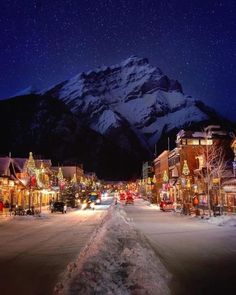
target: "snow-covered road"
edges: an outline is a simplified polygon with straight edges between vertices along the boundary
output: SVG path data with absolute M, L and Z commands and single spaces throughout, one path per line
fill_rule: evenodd
M 197 219 L 196 217 L 182 216 L 178 214 L 169 212 L 161 212 L 150 206 L 142 200 L 135 200 L 135 205 L 124 206 L 126 213 L 134 223 L 135 227 L 147 237 L 151 246 L 167 268 L 173 275 L 170 287 L 173 294 L 235 294 L 236 247 L 236 230 L 235 226 L 229 225 L 220 226 L 216 224 L 212 224 L 205 220 Z
M 88 295 L 98 294 L 127 295 L 140 295 L 147 294 L 152 295 L 183 294 L 234 294 L 234 280 L 236 264 L 236 218 L 227 219 L 227 217 L 213 219 L 214 223 L 204 220 L 169 212 L 161 212 L 143 200 L 137 199 L 134 205 L 125 205 L 121 203 L 111 206 L 109 210 L 107 204 L 97 207 L 101 210 L 74 211 L 65 215 L 59 214 L 46 214 L 40 218 L 30 217 L 18 217 L 13 220 L 0 224 L 1 239 L 0 244 L 0 295 L 23 294 L 29 295 L 50 294 L 54 289 L 54 294 L 75 295 L 79 294 Z M 112 199 L 106 201 L 111 204 Z
M 63 271 L 65 271 L 68 264 L 76 258 L 89 240 L 93 231 L 101 222 L 107 211 L 108 205 L 100 205 L 97 210 L 87 210 L 83 211 L 79 210 L 69 212 L 66 214 L 57 213 L 53 214 L 44 214 L 40 217 L 24 216 L 18 216 L 6 222 L 0 222 L 0 294 L 3 295 L 20 294 L 29 295 L 43 295 L 52 294 L 54 286 L 60 279 L 59 275 L 63 275 Z

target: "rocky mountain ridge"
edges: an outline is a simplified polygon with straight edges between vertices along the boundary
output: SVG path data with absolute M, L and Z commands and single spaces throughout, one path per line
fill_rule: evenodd
M 222 118 L 212 109 L 208 107 L 201 101 L 196 100 L 184 94 L 181 84 L 177 81 L 169 78 L 158 68 L 151 66 L 146 58 L 140 58 L 133 56 L 118 64 L 108 67 L 104 67 L 85 73 L 81 73 L 46 90 L 40 92 L 28 94 L 28 90 L 21 95 L 4 101 L 0 101 L 0 129 L 4 139 L 0 149 L 0 153 L 6 153 L 10 151 L 18 156 L 23 156 L 30 151 L 43 154 L 42 156 L 51 158 L 56 163 L 61 163 L 65 160 L 71 163 L 83 163 L 86 170 L 94 170 L 100 178 L 112 179 L 123 179 L 141 177 L 141 166 L 144 161 L 153 159 L 155 147 L 157 154 L 167 148 L 167 136 L 173 146 L 178 130 L 185 128 L 194 128 L 198 129 L 209 123 L 230 125 L 230 122 Z
M 94 71 L 79 74 L 71 79 L 63 82 L 46 91 L 47 94 L 58 98 L 64 102 L 76 116 L 92 129 L 103 135 L 111 137 L 115 142 L 118 134 L 114 130 L 125 130 L 124 126 L 129 125 L 129 129 L 136 135 L 145 148 L 151 151 L 164 132 L 170 131 L 174 128 L 180 128 L 193 122 L 200 122 L 204 120 L 210 119 L 208 115 L 197 107 L 195 100 L 183 93 L 182 87 L 178 81 L 169 78 L 158 68 L 151 66 L 146 58 L 140 58 L 133 56 L 118 65 L 100 68 Z M 126 140 L 127 147 L 132 148 L 128 144 L 129 140 Z M 111 135 L 115 132 L 116 138 Z

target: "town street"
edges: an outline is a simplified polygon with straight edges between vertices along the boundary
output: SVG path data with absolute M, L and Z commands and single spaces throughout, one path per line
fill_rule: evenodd
M 22 216 L 18 216 L 8 221 L 0 223 L 0 230 L 1 234 L 0 245 L 0 277 L 1 295 L 22 294 L 28 295 L 51 294 L 55 285 L 58 281 L 70 262 L 75 261 L 77 256 L 89 240 L 92 232 L 100 223 L 112 199 L 106 201 L 106 205 L 98 205 L 96 210 L 76 210 L 70 211 L 66 214 L 56 213 L 52 213 L 43 214 L 42 217 Z
M 137 229 L 146 236 L 155 252 L 159 256 L 166 267 L 173 276 L 170 287 L 173 294 L 235 294 L 236 245 L 236 234 L 235 227 L 225 226 L 220 227 L 214 224 L 210 224 L 205 221 L 194 218 L 196 217 L 182 216 L 176 213 L 157 211 L 142 200 L 135 200 L 134 205 L 123 206 L 128 216 L 134 223 Z

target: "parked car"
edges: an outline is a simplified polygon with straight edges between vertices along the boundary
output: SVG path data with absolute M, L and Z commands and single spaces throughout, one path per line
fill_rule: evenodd
M 174 210 L 174 205 L 172 201 L 166 200 L 165 201 L 161 201 L 160 206 L 161 210 L 165 211 L 169 211 Z
M 125 201 L 125 205 L 130 204 L 132 204 L 133 206 L 134 202 L 134 198 L 130 195 L 128 196 L 127 196 Z
M 126 194 L 124 192 L 120 193 L 120 194 L 119 198 L 120 196 L 120 201 L 124 201 L 126 198 Z
M 89 196 L 89 200 L 92 202 L 95 202 L 93 203 L 97 205 L 101 204 L 101 194 L 97 192 L 92 192 Z
M 81 205 L 81 209 L 83 210 L 87 209 L 91 209 L 94 210 L 95 208 L 95 202 L 93 201 L 89 198 L 85 199 L 84 199 Z
M 57 212 L 66 213 L 67 211 L 67 205 L 63 202 L 56 202 L 52 204 L 51 207 L 51 213 Z

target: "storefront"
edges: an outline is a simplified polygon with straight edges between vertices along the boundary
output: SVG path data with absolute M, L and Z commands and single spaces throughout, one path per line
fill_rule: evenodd
M 223 201 L 224 211 L 231 213 L 236 213 L 236 181 L 234 178 L 233 180 L 225 182 L 222 187 L 223 191 Z
M 6 201 L 10 204 L 16 204 L 17 202 L 17 196 L 15 190 L 16 189 L 14 181 L 9 179 L 9 177 L 0 177 L 0 199 L 4 204 Z

